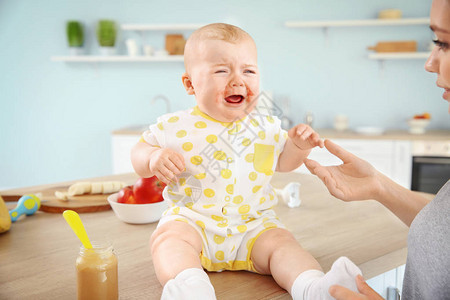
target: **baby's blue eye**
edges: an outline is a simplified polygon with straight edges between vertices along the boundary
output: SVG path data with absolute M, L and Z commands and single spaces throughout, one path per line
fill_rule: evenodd
M 245 70 L 244 73 L 246 73 L 255 74 L 256 72 L 252 70 Z

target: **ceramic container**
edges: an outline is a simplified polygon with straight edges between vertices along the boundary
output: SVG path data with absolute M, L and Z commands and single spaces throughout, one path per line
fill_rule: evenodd
M 426 127 L 429 125 L 430 121 L 431 120 L 425 119 L 410 119 L 408 122 L 409 128 L 409 132 L 412 134 L 424 134 L 426 130 Z
M 132 224 L 143 224 L 150 223 L 158 221 L 161 217 L 162 213 L 169 207 L 166 201 L 159 202 L 155 203 L 143 204 L 133 204 L 117 203 L 118 193 L 114 194 L 110 195 L 107 199 L 111 206 L 115 214 L 118 218 L 124 222 Z

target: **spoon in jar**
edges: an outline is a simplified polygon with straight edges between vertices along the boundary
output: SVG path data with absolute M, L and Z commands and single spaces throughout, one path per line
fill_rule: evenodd
M 77 236 L 85 248 L 88 249 L 92 248 L 92 245 L 88 237 L 85 229 L 79 215 L 74 211 L 70 210 L 66 210 L 63 212 L 63 216 L 69 225 Z

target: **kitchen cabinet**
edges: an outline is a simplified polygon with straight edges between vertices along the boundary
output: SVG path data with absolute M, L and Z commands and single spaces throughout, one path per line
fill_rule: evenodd
M 405 265 L 401 265 L 401 266 L 367 280 L 366 281 L 370 287 L 371 287 L 385 299 L 388 300 L 397 300 L 397 298 L 389 298 L 388 293 L 388 289 L 391 288 L 396 289 L 401 296 L 404 275 L 405 269 Z
M 113 133 L 111 141 L 112 145 L 112 168 L 113 174 L 120 174 L 134 172 L 134 170 L 131 163 L 130 154 L 132 147 L 138 142 L 140 138 L 140 134 L 133 134 L 131 135 L 127 134 L 123 134 L 119 133 Z M 143 128 L 142 132 L 145 130 Z

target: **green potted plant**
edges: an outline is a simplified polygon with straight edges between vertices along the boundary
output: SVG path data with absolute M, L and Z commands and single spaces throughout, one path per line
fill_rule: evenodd
M 82 23 L 78 21 L 76 21 L 70 20 L 72 21 L 67 21 L 66 26 L 67 42 L 68 40 L 69 52 L 73 55 L 78 55 L 83 54 L 84 50 L 83 48 L 84 44 L 84 31 Z
M 99 20 L 97 27 L 97 38 L 100 48 L 100 53 L 104 55 L 111 55 L 115 54 L 115 46 L 117 35 L 117 28 L 115 22 L 111 20 Z

